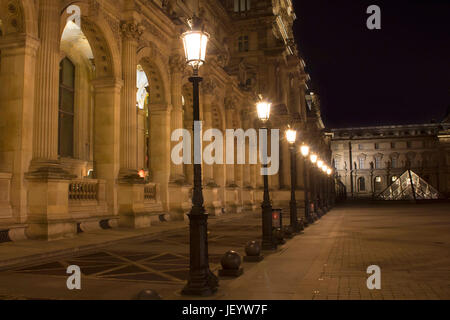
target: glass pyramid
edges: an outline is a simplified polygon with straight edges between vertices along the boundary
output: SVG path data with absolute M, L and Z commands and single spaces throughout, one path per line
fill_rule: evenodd
M 412 171 L 411 170 L 407 170 L 395 181 L 387 188 L 377 196 L 378 199 L 383 200 L 416 200 L 435 199 L 439 199 L 440 195 L 438 191 L 424 180 Z

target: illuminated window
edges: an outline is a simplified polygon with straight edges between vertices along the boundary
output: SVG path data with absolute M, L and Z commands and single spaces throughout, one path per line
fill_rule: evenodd
M 68 58 L 64 58 L 60 63 L 59 92 L 59 102 L 58 125 L 58 154 L 62 157 L 73 157 L 74 153 L 73 151 L 74 141 L 74 112 L 75 90 L 75 66 Z
M 249 11 L 251 7 L 251 0 L 234 0 L 234 12 L 242 12 Z
M 376 184 L 377 183 L 381 183 L 381 177 L 377 176 L 375 179 Z
M 399 178 L 396 176 L 392 176 L 391 181 L 394 182 Z

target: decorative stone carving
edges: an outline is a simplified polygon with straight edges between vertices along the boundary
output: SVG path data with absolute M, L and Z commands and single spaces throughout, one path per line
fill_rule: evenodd
M 120 26 L 121 33 L 123 38 L 130 39 L 139 40 L 143 33 L 144 29 L 145 29 L 143 25 L 135 23 L 136 22 L 130 21 L 123 21 Z
M 217 85 L 213 79 L 205 79 L 201 84 L 202 92 L 207 95 L 213 95 L 217 86 Z
M 3 12 L 2 17 L 4 19 L 2 27 L 3 35 L 14 33 L 20 33 L 24 32 L 23 11 L 20 3 L 16 0 L 11 0 L 3 2 L 3 6 L 0 7 L 0 11 Z
M 234 97 L 226 97 L 224 103 L 226 111 L 227 110 L 235 110 L 237 103 L 237 99 Z
M 186 67 L 186 61 L 181 55 L 177 54 L 170 56 L 169 61 L 169 65 L 171 73 L 179 72 L 184 73 L 184 71 Z

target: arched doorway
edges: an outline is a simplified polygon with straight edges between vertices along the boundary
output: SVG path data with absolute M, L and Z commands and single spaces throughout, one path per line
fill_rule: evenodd
M 364 177 L 360 177 L 358 180 L 358 188 L 359 192 L 366 192 L 366 188 L 365 179 Z

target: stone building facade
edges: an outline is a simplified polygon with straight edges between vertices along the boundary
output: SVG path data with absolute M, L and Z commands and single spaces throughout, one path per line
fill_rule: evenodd
M 321 134 L 312 134 L 322 149 L 326 147 L 317 103 L 312 120 L 308 120 L 307 74 L 293 38 L 292 25 L 296 17 L 290 0 L 122 0 L 118 1 L 96 0 L 65 1 L 61 0 L 0 0 L 0 229 L 3 239 L 55 239 L 73 236 L 80 232 L 117 226 L 136 228 L 146 227 L 159 220 L 182 219 L 191 207 L 192 165 L 175 165 L 171 160 L 171 150 L 178 142 L 171 142 L 171 134 L 176 128 L 192 129 L 192 84 L 187 80 L 192 71 L 185 66 L 184 53 L 180 36 L 187 28 L 187 19 L 195 13 L 202 18 L 211 37 L 205 66 L 200 69 L 204 80 L 201 87 L 201 116 L 204 128 L 231 129 L 259 128 L 255 110 L 256 97 L 261 94 L 274 104 L 269 127 L 280 129 L 280 171 L 269 179 L 274 205 L 286 205 L 289 200 L 289 150 L 283 134 L 288 124 L 300 130 L 300 137 L 307 137 L 311 127 Z M 203 165 L 205 206 L 212 215 L 260 208 L 263 180 L 259 172 L 260 165 L 213 165 Z M 303 185 L 300 178 L 297 184 L 299 204 L 303 196 Z M 301 178 L 302 162 L 299 158 L 297 172 Z
M 332 157 L 338 178 L 345 184 L 348 197 L 359 198 L 374 197 L 383 191 L 402 174 L 405 170 L 410 169 L 438 190 L 442 196 L 448 197 L 450 193 L 450 123 L 448 117 L 443 122 L 417 125 L 405 125 L 362 127 L 335 129 L 331 130 L 332 138 Z

